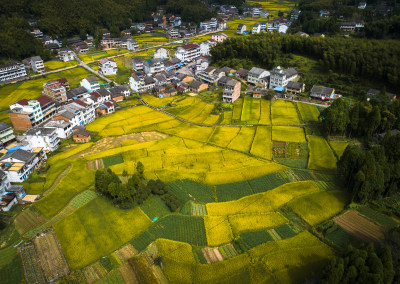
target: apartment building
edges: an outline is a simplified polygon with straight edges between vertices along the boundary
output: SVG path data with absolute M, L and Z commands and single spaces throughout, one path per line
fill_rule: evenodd
M 240 96 L 241 86 L 241 82 L 238 81 L 233 79 L 229 78 L 225 84 L 225 86 L 223 90 L 223 101 L 225 102 L 232 103 L 236 101 Z
M 49 81 L 43 84 L 43 89 L 42 93 L 46 96 L 51 98 L 59 103 L 63 103 L 67 101 L 67 92 L 65 87 L 62 83 L 57 80 L 52 80 L 54 81 Z
M 13 81 L 23 78 L 27 76 L 25 65 L 21 63 L 17 62 L 12 62 L 14 63 L 10 63 L 3 65 L 0 66 L 0 83 L 12 82 Z

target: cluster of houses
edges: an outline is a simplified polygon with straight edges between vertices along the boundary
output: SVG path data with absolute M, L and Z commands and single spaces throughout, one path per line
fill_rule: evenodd
M 239 24 L 236 31 L 236 34 L 249 34 L 247 33 L 257 34 L 263 32 L 271 32 L 275 31 L 281 33 L 286 33 L 292 22 L 292 20 L 285 17 L 281 17 L 277 18 L 272 19 L 274 20 L 268 21 L 260 21 L 259 23 L 255 23 L 251 28 L 250 26 L 248 31 L 247 26 L 244 24 Z

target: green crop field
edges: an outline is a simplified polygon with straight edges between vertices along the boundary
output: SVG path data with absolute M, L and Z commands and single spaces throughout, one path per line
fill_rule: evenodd
M 348 145 L 348 142 L 342 141 L 330 141 L 329 143 L 339 158 L 340 158 Z
M 35 208 L 42 212 L 43 215 L 49 218 L 53 216 L 59 212 L 73 197 L 82 191 L 91 184 L 93 183 L 94 175 L 94 171 L 86 171 L 86 164 L 85 160 L 77 160 L 71 164 L 72 168 L 69 172 L 60 182 L 49 194 L 42 198 L 34 204 Z M 79 186 L 77 186 L 77 181 L 79 181 Z
M 185 202 L 193 200 L 193 201 L 202 202 L 206 203 L 214 201 L 213 194 L 211 187 L 206 185 L 189 180 L 179 180 L 168 184 L 169 189 L 180 199 Z
M 247 122 L 249 124 L 257 124 L 259 121 L 261 112 L 260 109 L 261 103 L 259 99 L 254 99 L 251 97 L 245 97 L 244 100 L 243 107 L 242 105 L 241 121 Z
M 273 103 L 271 107 L 271 111 L 272 123 L 275 124 L 293 125 L 297 125 L 301 123 L 297 113 L 296 106 L 294 103 L 286 101 L 280 100 L 278 100 Z
M 264 158 L 268 160 L 272 160 L 272 134 L 271 127 L 259 126 L 258 126 L 255 133 L 252 145 L 250 151 L 251 154 L 257 156 Z
M 255 194 L 233 201 L 214 203 L 208 203 L 206 206 L 208 215 L 218 215 L 220 216 L 249 213 L 260 213 L 271 212 L 290 201 L 294 198 L 320 190 L 316 184 L 312 181 L 304 181 L 302 182 L 297 182 L 285 184 L 274 189 L 261 193 Z
M 46 82 L 57 79 L 62 78 L 66 78 L 70 84 L 71 88 L 74 88 L 80 86 L 80 81 L 85 78 L 94 75 L 82 67 L 78 67 L 64 71 L 58 72 L 28 80 L 19 83 L 11 84 L 5 86 L 0 88 L 0 107 L 7 107 L 12 104 L 20 100 L 25 99 L 34 99 L 42 95 L 43 85 Z
M 233 233 L 237 236 L 243 232 L 250 231 L 256 231 L 265 229 L 269 229 L 286 223 L 289 221 L 285 217 L 278 212 L 270 212 L 272 213 L 252 214 L 238 214 L 229 216 L 229 222 L 231 226 Z
M 286 142 L 295 142 L 299 143 L 301 142 L 305 142 L 305 136 L 304 129 L 300 127 L 282 126 L 273 126 L 272 129 L 272 139 L 273 141 Z
M 54 228 L 64 253 L 69 264 L 72 269 L 83 267 L 103 256 L 111 252 L 130 240 L 151 226 L 150 220 L 139 207 L 132 210 L 121 210 L 114 207 L 109 201 L 104 198 L 96 198 L 88 204 L 73 213 L 54 225 Z
M 250 283 L 250 281 L 263 282 L 273 281 L 272 277 L 283 283 L 299 283 L 305 280 L 313 272 L 317 273 L 328 261 L 333 255 L 331 249 L 311 234 L 307 232 L 303 232 L 296 236 L 285 240 L 274 242 L 267 242 L 248 251 L 247 254 L 242 254 L 224 261 L 211 264 L 193 264 L 180 261 L 179 257 L 174 258 L 167 256 L 163 258 L 164 272 L 168 279 L 172 283 L 186 283 L 190 282 L 199 283 L 208 283 L 212 282 L 225 283 Z M 260 259 L 256 262 L 252 262 L 251 259 Z
M 304 103 L 298 103 L 297 105 L 301 115 L 303 121 L 306 122 L 318 122 L 320 113 L 317 107 L 317 106 Z
M 310 156 L 308 164 L 308 169 L 319 170 L 332 170 L 336 168 L 336 164 L 337 160 L 327 142 L 323 137 L 312 135 L 306 135 L 309 142 Z
M 77 61 L 76 60 L 72 60 L 72 61 L 65 62 L 61 61 L 48 61 L 44 63 L 45 68 L 48 70 L 55 70 L 59 69 L 73 66 L 78 65 Z
M 140 207 L 145 214 L 152 220 L 156 217 L 159 218 L 171 213 L 171 212 L 162 199 L 158 196 L 152 196 L 152 197 L 146 200 Z
M 229 220 L 227 216 L 205 216 L 204 219 L 205 228 L 207 240 L 207 244 L 210 246 L 217 246 L 232 241 L 234 237 L 232 231 Z
M 348 201 L 347 197 L 344 192 L 338 191 L 322 191 L 309 194 L 296 199 L 287 205 L 292 208 L 294 212 L 304 219 L 308 223 L 313 226 L 318 224 L 336 215 L 344 209 Z

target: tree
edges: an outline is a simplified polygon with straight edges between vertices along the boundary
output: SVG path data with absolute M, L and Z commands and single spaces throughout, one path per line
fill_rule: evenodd
M 136 169 L 140 177 L 143 177 L 144 171 L 144 166 L 139 160 L 137 163 Z

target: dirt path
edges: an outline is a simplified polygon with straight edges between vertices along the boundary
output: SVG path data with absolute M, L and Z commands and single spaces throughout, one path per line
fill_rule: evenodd
M 42 197 L 46 196 L 48 194 L 56 187 L 63 177 L 65 177 L 69 172 L 71 168 L 71 166 L 70 166 L 64 170 L 61 174 L 57 176 L 56 180 L 54 181 L 50 188 L 49 188 L 45 191 L 42 193 Z

